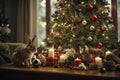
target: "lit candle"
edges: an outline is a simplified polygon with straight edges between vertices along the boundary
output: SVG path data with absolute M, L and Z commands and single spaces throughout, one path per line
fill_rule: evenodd
M 81 59 L 77 58 L 74 60 L 74 66 L 78 67 L 82 62 Z
M 59 63 L 65 63 L 66 58 L 64 54 L 63 54 L 60 56 Z
M 109 50 L 107 50 L 105 54 L 106 57 L 108 55 L 111 54 L 113 53 Z
M 54 58 L 54 48 L 53 47 L 49 49 L 48 53 L 48 57 L 53 58 Z
M 95 62 L 98 66 L 102 66 L 102 58 L 98 57 L 95 58 Z

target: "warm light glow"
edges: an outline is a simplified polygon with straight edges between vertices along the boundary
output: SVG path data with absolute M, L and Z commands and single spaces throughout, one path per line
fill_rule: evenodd
M 102 66 L 102 58 L 100 57 L 96 57 L 95 59 L 95 63 L 99 66 Z
M 111 54 L 113 53 L 109 50 L 107 50 L 105 54 L 106 56 L 110 54 Z
M 46 22 L 40 22 L 39 25 L 40 23 L 41 27 L 46 27 Z
M 43 7 L 46 7 L 46 0 L 44 0 L 39 4 Z
M 54 58 L 54 47 L 53 47 L 51 48 L 50 48 L 48 53 L 48 57 L 53 58 Z
M 41 44 L 41 46 L 45 47 L 46 46 L 45 42 L 42 41 Z
M 64 54 L 63 54 L 60 56 L 59 63 L 65 63 L 65 60 L 66 58 Z

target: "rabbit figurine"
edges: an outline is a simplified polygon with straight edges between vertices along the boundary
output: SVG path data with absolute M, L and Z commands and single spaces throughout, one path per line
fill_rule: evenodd
M 37 37 L 35 35 L 31 41 L 30 37 L 28 42 L 30 42 L 28 44 L 24 46 L 20 46 L 16 48 L 14 52 L 12 57 L 12 61 L 14 65 L 24 65 L 28 66 L 32 65 L 32 60 L 33 56 L 37 51 L 37 49 L 34 43 L 33 43 L 35 38 Z

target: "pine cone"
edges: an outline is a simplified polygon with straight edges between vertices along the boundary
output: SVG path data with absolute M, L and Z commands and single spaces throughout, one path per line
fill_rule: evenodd
M 110 60 L 108 61 L 103 62 L 103 66 L 107 69 L 105 70 L 112 71 L 110 70 L 115 70 L 115 65 L 116 65 L 114 61 Z
M 120 64 L 120 58 L 114 54 L 108 54 L 106 57 L 107 62 L 109 60 L 110 60 L 114 61 L 116 64 Z

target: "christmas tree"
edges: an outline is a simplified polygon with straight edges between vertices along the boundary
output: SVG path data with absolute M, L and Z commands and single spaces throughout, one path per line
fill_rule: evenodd
M 76 51 L 79 51 L 79 47 L 84 48 L 87 46 L 89 48 L 103 48 L 103 49 L 107 48 L 112 49 L 112 48 L 116 48 L 117 39 L 117 35 L 116 35 L 113 23 L 112 18 L 109 14 L 110 14 L 110 8 L 108 7 L 109 3 L 108 4 L 107 0 L 57 0 L 56 6 L 56 10 L 55 11 L 52 15 L 53 20 L 51 24 L 51 29 L 50 35 L 48 35 L 47 41 L 50 43 L 54 44 L 55 47 L 62 46 L 63 48 L 67 48 L 72 47 L 76 49 Z

